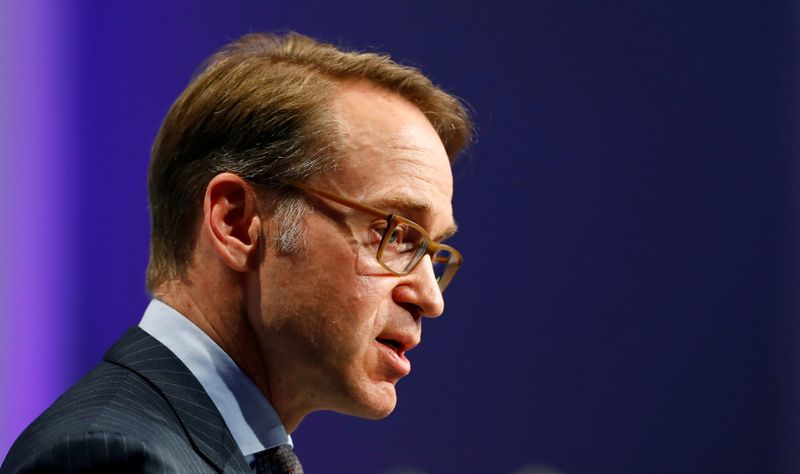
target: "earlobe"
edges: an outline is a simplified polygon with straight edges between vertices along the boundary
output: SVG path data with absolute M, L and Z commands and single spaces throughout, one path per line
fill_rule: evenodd
M 251 185 L 238 176 L 231 173 L 223 173 L 212 178 L 207 187 L 204 202 L 204 212 L 203 227 L 212 249 L 223 262 L 234 271 L 241 272 L 248 271 L 257 253 L 260 242 L 261 220 L 258 214 L 257 198 Z

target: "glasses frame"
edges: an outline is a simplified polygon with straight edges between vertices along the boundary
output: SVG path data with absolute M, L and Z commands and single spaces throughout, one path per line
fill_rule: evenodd
M 377 217 L 386 219 L 387 225 L 375 256 L 379 264 L 386 270 L 394 275 L 401 276 L 412 272 L 423 259 L 425 254 L 430 255 L 432 264 L 437 263 L 446 264 L 445 270 L 437 281 L 439 289 L 442 294 L 449 285 L 457 271 L 463 263 L 463 256 L 453 247 L 433 240 L 428 232 L 420 225 L 402 216 L 363 204 L 346 197 L 318 189 L 302 183 L 290 182 L 288 184 L 298 189 L 332 201 L 345 206 Z M 409 266 L 405 272 L 398 272 L 388 267 L 383 261 L 382 257 L 388 242 L 387 237 L 391 235 L 394 229 L 401 223 L 415 228 L 424 238 L 424 249 L 413 265 Z M 453 263 L 452 258 L 437 262 L 436 255 L 441 249 L 448 252 L 457 259 Z

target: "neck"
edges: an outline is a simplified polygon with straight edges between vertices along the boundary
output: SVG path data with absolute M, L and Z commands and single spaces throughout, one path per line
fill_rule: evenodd
M 208 281 L 208 277 L 194 278 L 190 276 L 181 281 L 165 283 L 154 290 L 154 296 L 176 310 L 207 334 L 214 342 L 228 354 L 237 365 L 256 385 L 270 402 L 280 418 L 286 431 L 291 434 L 310 410 L 304 409 L 297 392 L 286 386 L 289 381 L 279 367 L 270 367 L 261 343 L 247 315 L 240 286 L 222 281 Z

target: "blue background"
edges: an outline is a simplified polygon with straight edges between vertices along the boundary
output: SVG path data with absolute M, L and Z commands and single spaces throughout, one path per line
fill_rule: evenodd
M 69 146 L 40 172 L 62 187 L 41 186 L 41 193 L 53 193 L 46 210 L 69 218 L 46 234 L 46 243 L 67 235 L 69 244 L 60 243 L 61 265 L 40 296 L 57 291 L 63 301 L 46 312 L 29 343 L 5 347 L 1 385 L 6 387 L 3 455 L 15 434 L 65 388 L 99 361 L 105 349 L 140 317 L 147 302 L 144 283 L 149 228 L 145 185 L 149 150 L 159 124 L 199 63 L 219 46 L 250 31 L 294 30 L 341 45 L 389 52 L 396 59 L 419 67 L 447 90 L 465 99 L 474 111 L 478 140 L 456 166 L 455 210 L 461 231 L 452 241 L 467 262 L 448 291 L 445 318 L 426 322 L 422 346 L 412 353 L 414 372 L 399 384 L 399 407 L 387 421 L 371 422 L 324 413 L 310 415 L 294 435 L 298 453 L 309 473 L 545 473 L 545 465 L 560 473 L 799 473 L 797 396 L 799 348 L 796 319 L 797 147 L 798 12 L 790 1 L 587 1 L 215 2 L 209 0 L 113 2 L 77 0 L 67 9 L 54 0 L 36 0 L 32 19 L 54 8 L 57 30 L 33 27 L 6 42 L 5 51 L 33 48 L 20 37 L 55 44 L 61 53 L 47 84 L 59 87 L 59 118 L 53 121 Z M 27 388 L 41 386 L 39 401 L 15 406 L 14 365 L 29 352 L 43 353 L 37 335 L 54 331 L 48 320 L 62 328 L 53 337 L 61 348 L 42 361 Z M 27 315 L 24 305 L 3 315 L 7 339 Z M 11 143 L 19 130 L 8 108 L 0 126 Z M 2 180 L 20 183 L 13 169 L 19 157 L 6 155 Z M 5 96 L 14 96 L 16 72 L 6 60 Z M 5 0 L 7 16 L 24 9 L 20 0 Z M 11 286 L 18 268 L 8 264 L 1 270 Z M 52 274 L 46 260 L 30 271 Z M 20 204 L 5 198 L 6 213 Z

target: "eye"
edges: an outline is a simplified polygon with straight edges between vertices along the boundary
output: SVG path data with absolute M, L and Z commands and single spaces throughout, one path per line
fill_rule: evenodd
M 402 244 L 405 233 L 401 227 L 397 226 L 393 230 L 387 239 L 389 244 Z
M 414 252 L 418 246 L 419 240 L 412 229 L 402 224 L 401 224 L 394 227 L 389 235 L 386 236 L 386 249 L 394 253 L 399 254 Z

